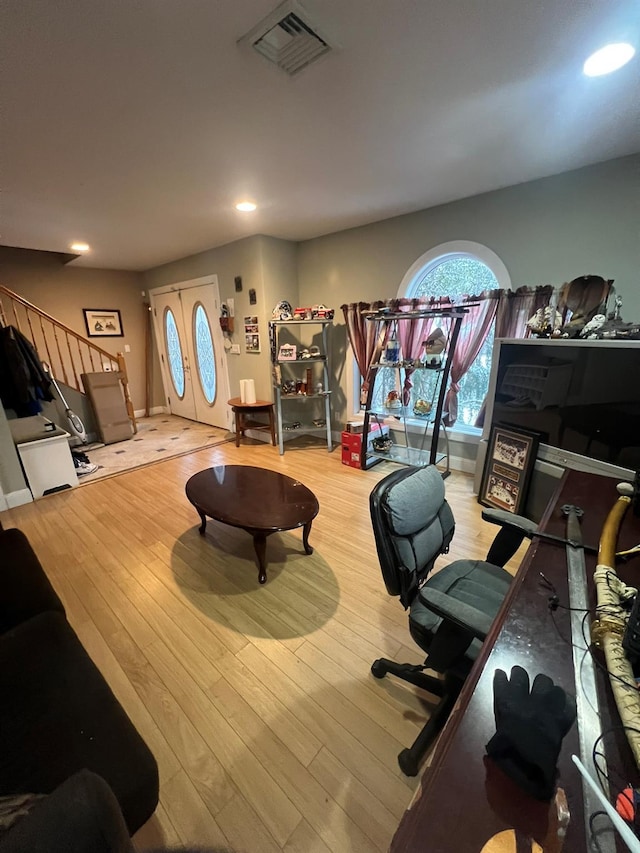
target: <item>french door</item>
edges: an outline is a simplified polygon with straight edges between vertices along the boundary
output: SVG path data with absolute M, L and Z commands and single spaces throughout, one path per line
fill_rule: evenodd
M 229 428 L 228 389 L 229 385 L 222 331 L 219 326 L 220 300 L 216 275 L 150 290 L 156 341 L 160 358 L 165 395 L 171 413 L 186 418 L 224 428 Z

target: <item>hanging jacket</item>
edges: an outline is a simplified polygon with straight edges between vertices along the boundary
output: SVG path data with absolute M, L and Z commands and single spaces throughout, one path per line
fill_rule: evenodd
M 19 330 L 11 325 L 0 329 L 0 398 L 5 408 L 13 409 L 18 417 L 30 416 L 41 412 L 41 400 L 52 401 L 53 397 L 51 393 L 51 382 L 44 369 L 35 349 L 31 343 Z

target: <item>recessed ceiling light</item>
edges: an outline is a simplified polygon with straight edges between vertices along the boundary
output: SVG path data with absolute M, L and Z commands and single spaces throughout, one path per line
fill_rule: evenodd
M 87 243 L 81 242 L 75 242 L 70 245 L 70 249 L 75 252 L 83 253 L 89 251 L 91 247 Z
M 244 212 L 252 212 L 256 210 L 257 206 L 254 202 L 245 201 L 239 203 L 235 206 L 237 210 Z
M 607 45 L 594 53 L 585 61 L 583 68 L 583 73 L 587 76 L 592 77 L 605 75 L 617 70 L 629 62 L 635 54 L 635 49 L 631 44 L 625 43 L 617 43 Z

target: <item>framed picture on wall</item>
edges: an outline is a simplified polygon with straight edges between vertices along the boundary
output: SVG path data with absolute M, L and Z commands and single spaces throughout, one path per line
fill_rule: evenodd
M 83 309 L 82 308 L 88 337 L 123 337 L 123 330 L 120 311 L 116 309 Z
M 518 514 L 522 512 L 526 499 L 531 475 L 537 452 L 540 436 L 536 433 L 494 423 L 491 429 L 486 460 L 478 499 L 480 503 Z
M 258 318 L 257 316 L 244 316 L 245 347 L 246 353 L 260 353 L 260 338 Z

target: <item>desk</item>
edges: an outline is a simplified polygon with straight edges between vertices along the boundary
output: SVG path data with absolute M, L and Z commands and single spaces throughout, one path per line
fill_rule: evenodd
M 551 617 L 547 605 L 548 592 L 538 584 L 541 569 L 555 586 L 561 603 L 568 603 L 566 548 L 534 539 L 528 551 L 436 748 L 431 765 L 423 774 L 421 792 L 403 818 L 391 844 L 390 853 L 478 853 L 493 835 L 514 825 L 518 818 L 527 818 L 522 809 L 512 817 L 504 808 L 498 809 L 486 787 L 485 746 L 495 730 L 493 711 L 493 673 L 499 667 L 509 672 L 513 664 L 521 664 L 533 675 L 543 671 L 569 692 L 575 692 L 572 650 L 564 638 L 570 638 L 570 614 L 560 609 Z M 605 517 L 617 497 L 614 480 L 580 472 L 565 473 L 541 521 L 544 530 L 564 537 L 566 527 L 559 508 L 566 502 L 581 506 L 585 512 L 582 524 L 584 543 L 596 545 Z M 579 754 L 578 732 L 575 725 L 564 740 L 559 763 L 559 785 L 566 791 L 571 819 L 562 853 L 586 852 L 581 778 L 570 757 L 572 753 Z M 616 733 L 607 739 L 607 762 L 616 782 L 640 784 L 640 778 L 623 733 Z M 598 669 L 596 680 L 600 699 L 603 731 L 619 723 L 607 676 Z M 631 547 L 640 541 L 640 519 L 628 511 L 619 536 L 619 549 Z M 640 580 L 640 557 L 618 571 L 623 580 L 637 585 Z M 585 554 L 591 601 L 595 598 L 592 579 L 596 555 Z M 536 801 L 530 800 L 532 820 Z

